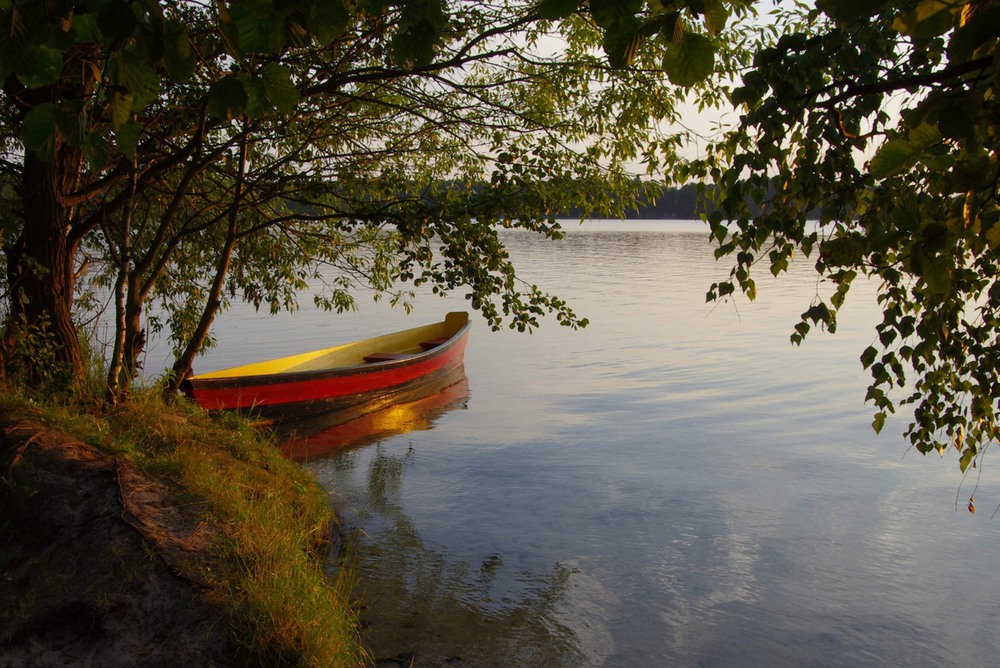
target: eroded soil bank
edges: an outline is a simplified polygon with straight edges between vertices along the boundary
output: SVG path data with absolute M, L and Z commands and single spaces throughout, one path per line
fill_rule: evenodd
M 199 517 L 170 502 L 165 488 L 130 466 L 116 461 L 90 446 L 29 421 L 16 421 L 0 417 L 0 596 L 0 666 L 237 666 L 224 611 L 213 603 L 210 583 L 181 578 L 179 565 L 218 539 Z

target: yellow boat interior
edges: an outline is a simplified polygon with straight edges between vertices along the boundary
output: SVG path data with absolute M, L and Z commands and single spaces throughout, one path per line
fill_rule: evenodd
M 468 322 L 468 312 L 452 312 L 447 315 L 444 321 L 310 352 L 195 375 L 193 379 L 200 380 L 304 372 L 385 362 L 420 354 L 446 342 L 457 334 Z

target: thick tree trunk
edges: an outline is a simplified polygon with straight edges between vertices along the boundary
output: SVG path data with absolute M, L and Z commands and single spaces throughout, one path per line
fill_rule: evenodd
M 68 201 L 81 184 L 82 152 L 57 140 L 54 161 L 45 162 L 29 149 L 24 152 L 19 194 L 23 224 L 18 238 L 3 249 L 7 255 L 10 302 L 8 329 L 12 333 L 39 336 L 36 342 L 50 348 L 56 364 L 65 368 L 74 380 L 82 379 L 84 373 L 80 344 L 72 318 L 74 294 L 76 252 L 83 230 L 73 231 L 75 209 Z M 92 68 L 84 64 L 96 61 L 97 45 L 79 45 L 64 54 L 64 73 L 55 85 L 29 90 L 13 75 L 3 80 L 3 91 L 20 113 L 18 128 L 30 110 L 38 105 L 70 99 L 84 99 L 92 92 L 95 79 Z M 27 360 L 28 370 L 37 377 L 51 373 L 52 369 L 40 368 L 40 360 Z
M 60 184 L 67 178 L 66 169 L 73 169 L 73 159 L 59 155 L 53 163 L 40 161 L 31 150 L 25 153 L 23 177 L 20 189 L 24 224 L 20 238 L 8 251 L 8 270 L 12 292 L 11 311 L 14 327 L 28 327 L 20 333 L 39 337 L 35 343 L 51 346 L 56 362 L 62 364 L 75 380 L 83 377 L 83 369 L 80 345 L 71 315 L 74 295 L 74 275 L 76 244 L 70 240 L 70 211 L 61 205 Z M 50 371 L 46 369 L 32 369 L 36 375 Z

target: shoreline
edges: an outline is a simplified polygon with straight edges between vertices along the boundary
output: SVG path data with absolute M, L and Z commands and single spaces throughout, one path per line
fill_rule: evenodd
M 349 575 L 331 582 L 322 568 L 335 520 L 316 481 L 283 457 L 264 439 L 240 436 L 239 429 L 196 415 L 86 415 L 99 424 L 95 432 L 77 414 L 65 422 L 31 408 L 0 406 L 0 618 L 0 667 L 91 664 L 105 666 L 358 665 L 368 659 L 360 644 L 357 615 L 349 606 Z M 108 436 L 116 419 L 130 425 L 128 451 Z

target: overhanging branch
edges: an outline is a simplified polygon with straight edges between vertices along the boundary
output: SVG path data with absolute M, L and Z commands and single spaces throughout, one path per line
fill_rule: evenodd
M 910 88 L 949 83 L 965 75 L 985 70 L 994 64 L 996 56 L 992 55 L 948 66 L 938 71 L 868 84 L 858 84 L 841 81 L 804 96 L 806 98 L 817 98 L 830 92 L 843 88 L 842 92 L 821 102 L 816 102 L 816 107 L 832 108 L 849 99 L 868 95 L 889 93 Z

